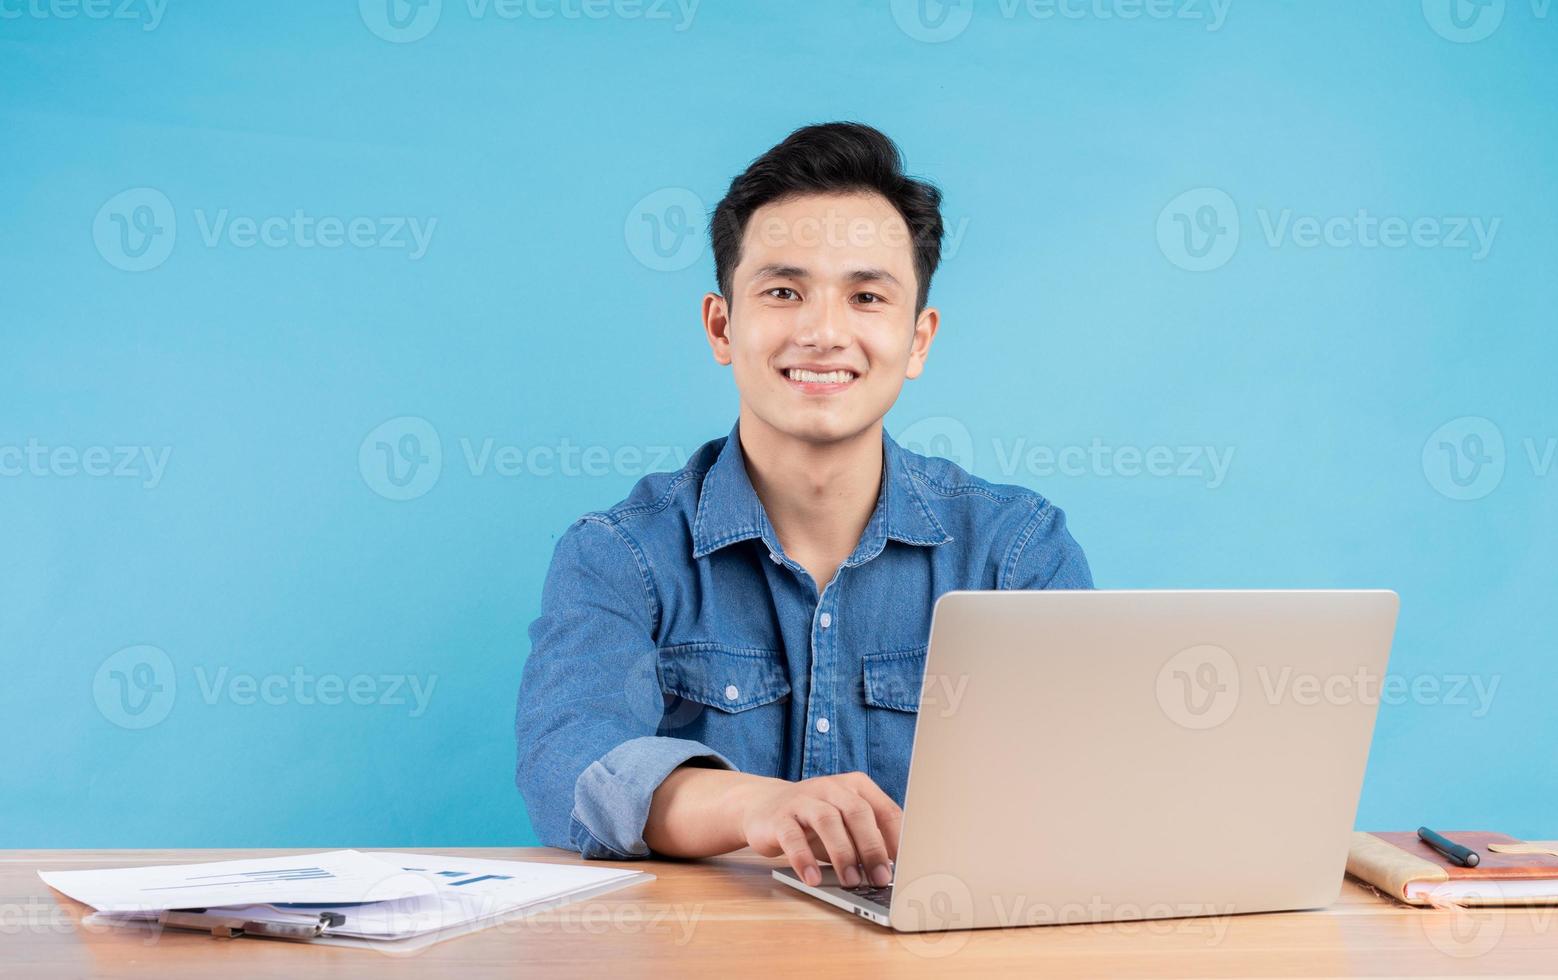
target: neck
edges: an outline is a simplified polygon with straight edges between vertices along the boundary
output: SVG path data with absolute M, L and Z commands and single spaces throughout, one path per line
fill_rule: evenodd
M 795 439 L 764 423 L 743 406 L 739 423 L 740 442 L 748 476 L 786 552 L 804 563 L 809 560 L 842 562 L 856 546 L 874 510 L 881 486 L 883 463 L 882 424 L 880 420 L 857 435 L 823 445 Z

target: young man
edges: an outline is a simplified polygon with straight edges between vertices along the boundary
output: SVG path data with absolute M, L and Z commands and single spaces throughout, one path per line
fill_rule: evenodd
M 769 857 L 783 855 L 806 882 L 819 881 L 819 860 L 830 860 L 847 886 L 890 881 L 933 604 L 949 589 L 1091 588 L 1090 570 L 1059 509 L 1029 489 L 986 483 L 948 461 L 907 452 L 886 435 L 882 420 L 907 380 L 922 374 L 940 317 L 926 302 L 943 237 L 939 190 L 904 175 L 897 146 L 870 126 L 838 123 L 799 129 L 737 176 L 713 215 L 711 233 L 719 291 L 703 297 L 702 321 L 715 361 L 732 368 L 740 397 L 738 421 L 727 436 L 703 445 L 679 472 L 648 475 L 621 504 L 579 518 L 559 540 L 547 578 L 519 698 L 517 782 L 542 841 L 592 857 L 709 856 L 748 846 Z

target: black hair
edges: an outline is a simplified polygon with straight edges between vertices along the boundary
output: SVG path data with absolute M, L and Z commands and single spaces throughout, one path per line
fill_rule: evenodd
M 918 288 L 916 312 L 926 307 L 931 279 L 939 263 L 944 226 L 940 212 L 941 193 L 933 184 L 905 175 L 901 151 L 889 137 L 871 126 L 854 122 L 835 122 L 802 127 L 755 160 L 734 180 L 711 216 L 710 234 L 719 288 L 729 298 L 733 273 L 740 260 L 741 243 L 751 214 L 765 205 L 799 194 L 863 191 L 879 193 L 895 207 L 908 226 Z

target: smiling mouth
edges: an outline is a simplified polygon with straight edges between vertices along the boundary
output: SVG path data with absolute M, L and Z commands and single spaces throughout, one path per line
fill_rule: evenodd
M 826 394 L 846 390 L 858 377 L 855 372 L 845 369 L 820 372 L 797 368 L 791 368 L 780 372 L 792 387 L 806 394 Z

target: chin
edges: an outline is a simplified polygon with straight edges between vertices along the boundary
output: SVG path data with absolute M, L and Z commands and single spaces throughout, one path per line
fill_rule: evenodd
M 773 428 L 791 438 L 814 445 L 822 445 L 836 443 L 858 436 L 869 428 L 876 419 L 839 416 L 832 413 L 795 412 L 776 415 L 759 416 Z

